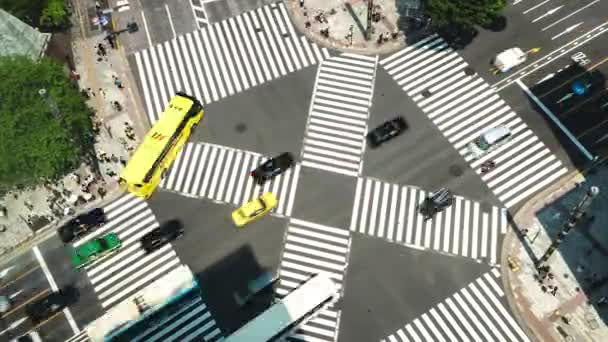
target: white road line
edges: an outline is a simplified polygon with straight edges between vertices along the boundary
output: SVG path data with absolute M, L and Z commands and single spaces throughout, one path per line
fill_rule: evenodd
M 32 248 L 35 255 L 51 287 L 54 292 L 58 291 L 59 289 L 40 251 L 37 245 Z M 68 321 L 70 326 L 75 334 L 78 334 L 80 331 L 68 307 L 67 307 L 62 310 Z
M 145 29 L 147 39 L 148 41 L 149 47 L 152 47 L 152 43 L 150 35 L 148 28 L 146 19 L 144 13 L 143 9 L 141 12 L 141 14 L 144 26 L 144 31 Z
M 592 5 L 598 2 L 599 2 L 599 0 L 595 0 L 583 7 L 562 18 L 559 20 L 543 28 L 542 31 L 544 31 L 570 17 Z
M 561 122 L 544 104 L 541 100 L 537 98 L 521 80 L 519 78 L 515 81 L 520 87 L 547 115 L 568 137 L 581 151 L 589 160 L 593 160 L 594 156 L 581 144 L 578 140 Z
M 176 37 L 176 33 L 174 25 L 172 20 L 171 15 L 170 8 L 169 10 L 168 4 L 165 4 L 165 7 L 169 21 L 169 22 L 173 35 L 174 40 Z

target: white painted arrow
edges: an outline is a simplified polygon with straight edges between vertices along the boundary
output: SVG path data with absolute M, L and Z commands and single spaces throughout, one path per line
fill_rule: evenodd
M 20 294 L 25 290 L 22 289 L 10 295 L 9 298 L 12 299 L 14 298 Z
M 8 331 L 13 329 L 17 327 L 26 320 L 27 320 L 27 317 L 23 317 L 23 318 L 17 321 L 12 322 L 6 329 L 0 332 L 0 335 L 2 335 Z
M 533 23 L 542 19 L 553 14 L 563 7 L 565 5 L 561 5 L 561 6 L 555 8 L 548 11 L 544 14 L 537 18 L 532 21 Z
M 4 278 L 8 273 L 14 266 L 11 266 L 7 268 L 2 270 L 1 272 L 0 270 L 0 279 Z
M 536 83 L 537 84 L 539 84 L 545 81 L 554 77 L 555 75 L 555 73 L 551 73 L 549 74 L 545 77 Z
M 574 29 L 584 23 L 582 22 L 580 22 L 567 28 L 562 32 L 553 37 L 552 40 L 553 40 L 563 35 L 572 32 Z

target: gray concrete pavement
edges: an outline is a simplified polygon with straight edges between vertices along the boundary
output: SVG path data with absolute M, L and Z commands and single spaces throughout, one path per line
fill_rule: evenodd
M 606 220 L 606 195 L 600 189 L 600 194 L 592 203 L 588 211 L 588 218 L 592 216 L 592 220 L 584 219 L 580 220 L 544 265 L 549 267 L 549 273 L 542 277 L 534 264 L 540 259 L 563 226 L 574 206 L 578 204 L 590 186 L 597 186 L 602 190 L 605 186 L 606 167 L 601 165 L 597 171 L 583 175 L 574 174 L 548 189 L 526 205 L 514 218 L 517 231 L 509 236 L 505 241 L 503 266 L 502 271 L 506 281 L 506 289 L 510 299 L 510 304 L 533 333 L 537 340 L 548 341 L 558 341 L 564 339 L 595 341 L 604 341 L 608 332 L 606 325 L 606 311 L 603 302 L 608 290 L 606 286 L 606 267 L 603 261 L 608 253 L 606 238 L 601 227 Z

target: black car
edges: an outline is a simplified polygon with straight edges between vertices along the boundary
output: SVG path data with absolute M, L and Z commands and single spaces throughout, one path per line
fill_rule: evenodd
M 378 147 L 385 142 L 399 135 L 408 128 L 406 121 L 403 117 L 399 116 L 386 122 L 379 126 L 374 129 L 367 134 L 367 138 L 368 142 L 372 148 Z
M 56 292 L 52 292 L 26 306 L 26 313 L 33 323 L 36 324 L 48 319 L 68 306 L 76 303 L 79 298 L 79 293 L 78 289 L 72 286 L 67 286 Z
M 162 246 L 172 241 L 181 237 L 184 233 L 184 229 L 182 224 L 177 220 L 172 220 L 167 222 L 161 226 L 151 231 L 143 236 L 140 241 L 143 249 L 148 253 L 152 252 L 156 250 Z
M 271 179 L 277 176 L 285 171 L 290 168 L 294 163 L 294 158 L 290 153 L 286 152 L 278 156 L 270 159 L 260 165 L 254 170 L 250 174 L 258 184 L 262 185 L 266 181 Z
M 58 233 L 61 239 L 65 243 L 69 243 L 81 238 L 89 232 L 107 222 L 107 217 L 102 208 L 95 208 L 86 213 L 79 215 L 71 220 L 59 229 Z

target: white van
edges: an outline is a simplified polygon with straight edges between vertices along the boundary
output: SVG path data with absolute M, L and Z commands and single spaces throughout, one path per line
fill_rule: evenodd
M 487 130 L 474 140 L 468 145 L 468 149 L 475 159 L 478 159 L 508 141 L 509 141 L 512 135 L 510 129 L 505 126 L 497 126 L 499 127 L 494 127 Z

